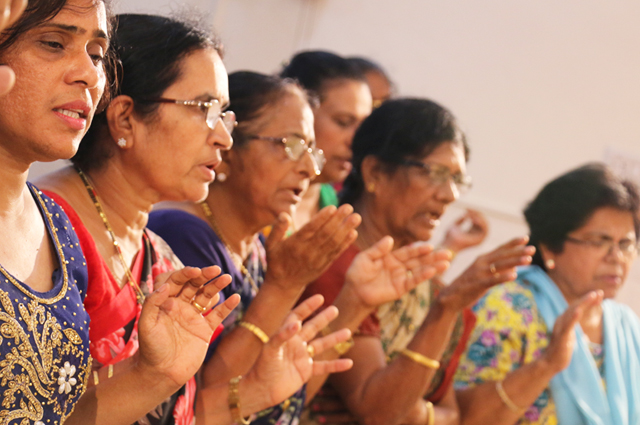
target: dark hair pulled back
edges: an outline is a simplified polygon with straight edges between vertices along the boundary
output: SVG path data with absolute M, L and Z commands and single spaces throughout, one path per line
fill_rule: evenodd
M 408 158 L 421 159 L 427 156 L 443 143 L 450 142 L 462 144 L 467 160 L 469 151 L 465 136 L 452 113 L 447 109 L 430 100 L 413 98 L 401 98 L 385 102 L 368 117 L 363 122 L 356 132 L 352 144 L 352 170 L 344 183 L 340 196 L 340 203 L 357 203 L 364 191 L 364 184 L 361 172 L 362 161 L 369 156 L 374 156 L 381 163 L 387 167 L 388 172 L 393 172 L 403 160 Z
M 187 56 L 195 51 L 210 48 L 216 50 L 222 57 L 222 46 L 218 39 L 196 20 L 172 18 L 145 14 L 122 14 L 115 17 L 115 32 L 112 42 L 112 47 L 120 62 L 121 76 L 115 95 L 127 95 L 134 100 L 134 113 L 143 118 L 152 117 L 159 107 L 157 103 L 144 102 L 145 99 L 161 97 L 165 90 L 177 81 L 181 74 L 181 61 Z M 95 115 L 93 123 L 84 138 L 77 153 L 72 159 L 73 163 L 85 170 L 99 168 L 112 156 L 114 147 L 112 143 L 107 142 L 110 138 L 105 112 Z
M 530 243 L 538 248 L 532 262 L 546 270 L 539 248 L 542 244 L 554 253 L 562 252 L 567 235 L 583 226 L 598 208 L 608 207 L 630 212 L 633 216 L 636 238 L 640 230 L 640 221 L 639 217 L 640 199 L 637 186 L 631 182 L 615 176 L 611 170 L 602 163 L 589 163 L 566 173 L 546 184 L 523 212 L 530 229 Z
M 341 80 L 354 80 L 366 83 L 364 73 L 355 65 L 346 59 L 336 54 L 325 51 L 305 51 L 296 54 L 282 70 L 280 76 L 284 78 L 290 78 L 296 80 L 306 89 L 322 99 L 323 92 L 326 88 L 327 84 Z
M 317 101 L 312 97 L 292 79 L 248 71 L 237 71 L 229 75 L 229 93 L 231 101 L 230 108 L 235 112 L 238 125 L 233 133 L 235 147 L 241 147 L 247 141 L 244 136 L 250 133 L 256 133 L 261 130 L 256 127 L 256 123 L 268 109 L 275 107 L 280 100 L 288 93 L 298 91 L 311 105 Z

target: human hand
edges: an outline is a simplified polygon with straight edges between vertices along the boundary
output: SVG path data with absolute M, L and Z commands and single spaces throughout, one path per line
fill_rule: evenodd
M 563 314 L 556 319 L 549 344 L 542 357 L 541 360 L 554 375 L 569 367 L 576 342 L 575 326 L 579 323 L 587 309 L 600 305 L 603 300 L 604 291 L 592 291 L 572 303 Z
M 352 366 L 353 362 L 349 359 L 339 359 L 328 361 L 314 361 L 310 355 L 310 351 L 317 355 L 350 338 L 352 333 L 347 329 L 343 329 L 323 337 L 314 339 L 315 335 L 337 317 L 338 313 L 337 309 L 332 306 L 325 309 L 302 325 L 301 321 L 307 318 L 322 305 L 324 298 L 320 295 L 314 295 L 303 302 L 293 310 L 278 333 L 265 345 L 259 357 L 245 379 L 262 387 L 263 394 L 268 394 L 268 402 L 266 407 L 278 404 L 292 395 L 314 376 L 340 372 L 347 370 Z
M 206 317 L 201 313 L 217 303 L 219 297 L 218 292 L 231 282 L 231 277 L 225 274 L 221 276 L 221 270 L 217 265 L 201 269 L 186 267 L 167 276 L 166 282 L 147 298 L 143 306 L 138 326 L 140 346 L 137 356 L 136 366 L 143 370 L 143 375 L 152 377 L 157 380 L 159 376 L 163 376 L 171 383 L 179 387 L 194 375 L 204 360 L 209 343 L 214 331 L 241 300 L 237 293 L 230 297 L 223 303 L 217 306 Z
M 442 288 L 438 296 L 438 302 L 451 311 L 458 311 L 468 306 L 478 300 L 486 290 L 495 285 L 513 280 L 517 277 L 516 267 L 531 264 L 532 256 L 535 252 L 535 247 L 526 245 L 529 241 L 528 237 L 520 237 L 511 240 L 488 254 L 482 255 L 456 279 L 449 285 Z
M 265 244 L 268 267 L 265 282 L 276 282 L 285 289 L 301 290 L 308 284 L 320 276 L 325 269 L 358 237 L 355 229 L 361 222 L 360 216 L 353 212 L 353 208 L 349 205 L 344 205 L 337 209 L 333 206 L 324 208 L 312 218 L 310 222 L 289 237 L 285 239 L 285 235 L 292 219 L 285 213 L 281 214 L 273 227 Z
M 476 246 L 483 242 L 487 235 L 489 228 L 488 223 L 484 215 L 479 211 L 471 209 L 467 209 L 466 213 L 457 220 L 448 230 L 443 243 L 443 247 L 451 250 L 452 252 L 457 253 L 465 249 Z M 466 223 L 470 223 L 470 227 L 468 227 Z
M 27 0 L 0 0 L 0 31 L 3 31 L 17 21 L 27 6 Z M 0 96 L 7 94 L 11 89 L 15 82 L 15 75 L 12 69 L 5 65 L 0 65 Z
M 450 253 L 446 250 L 434 251 L 432 246 L 421 242 L 412 244 L 392 251 L 393 245 L 393 239 L 388 236 L 383 238 L 370 248 L 358 254 L 347 271 L 345 279 L 345 287 L 353 293 L 366 308 L 373 308 L 399 298 L 422 282 L 444 272 L 449 267 Z

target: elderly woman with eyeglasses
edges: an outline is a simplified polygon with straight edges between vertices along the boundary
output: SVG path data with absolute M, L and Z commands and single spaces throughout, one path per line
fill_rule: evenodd
M 624 425 L 640 423 L 640 321 L 629 308 L 612 300 L 623 285 L 637 252 L 637 236 L 640 229 L 638 189 L 631 183 L 615 176 L 603 164 L 588 164 L 560 176 L 547 184 L 523 212 L 530 228 L 531 242 L 537 247 L 532 266 L 518 270 L 518 280 L 493 289 L 474 307 L 478 320 L 456 376 L 457 394 L 464 424 L 529 425 L 537 424 Z
M 473 323 L 473 316 L 464 309 L 478 299 L 491 286 L 515 278 L 515 266 L 528 264 L 534 248 L 525 246 L 527 238 L 518 238 L 479 258 L 449 286 L 439 287 L 426 278 L 414 289 L 396 301 L 383 304 L 364 320 L 354 338 L 355 344 L 345 356 L 354 360 L 354 368 L 348 372 L 332 375 L 329 381 L 358 422 L 369 424 L 455 424 L 458 420 L 458 411 L 451 383 L 457 360 Z M 328 303 L 339 302 L 348 267 L 359 252 L 368 248 L 382 235 L 392 235 L 396 245 L 401 247 L 430 239 L 440 217 L 471 183 L 466 171 L 468 149 L 465 137 L 452 114 L 440 105 L 425 99 L 398 99 L 385 102 L 366 119 L 356 133 L 353 145 L 353 168 L 340 195 L 342 203 L 351 203 L 362 218 L 358 239 L 318 280 L 309 286 L 306 294 L 322 293 Z M 318 422 L 329 423 L 334 420 L 325 412 Z
M 178 209 L 164 209 L 151 214 L 150 227 L 162 235 L 187 265 L 218 264 L 234 278 L 224 294 L 240 293 L 241 305 L 225 322 L 225 332 L 212 349 L 212 355 L 203 372 L 204 387 L 213 386 L 249 370 L 307 284 L 317 278 L 355 239 L 360 218 L 350 206 L 337 207 L 329 206 L 321 211 L 305 226 L 284 238 L 301 195 L 315 176 L 321 172 L 323 164 L 322 154 L 314 144 L 313 115 L 307 93 L 291 80 L 250 72 L 237 72 L 229 75 L 229 94 L 239 124 L 233 131 L 234 149 L 223 152 L 221 164 L 216 168 L 217 178 L 211 185 L 208 197 L 202 203 L 172 204 Z M 405 276 L 408 268 L 416 275 L 432 275 L 443 268 L 428 267 L 429 261 L 446 260 L 444 256 L 432 255 L 429 247 L 414 247 L 392 254 L 390 240 L 384 239 L 362 257 L 354 278 L 358 285 L 346 285 L 356 293 L 365 293 L 362 298 L 374 303 L 396 298 L 406 285 L 410 288 L 417 279 Z M 305 401 L 306 388 L 302 387 L 293 397 L 252 417 L 252 423 L 296 423 Z M 338 321 L 360 311 L 360 307 L 352 304 L 343 309 Z M 259 231 L 275 221 L 269 237 L 265 240 Z M 335 324 L 335 329 L 350 327 L 344 320 Z M 381 281 L 383 292 L 375 286 Z M 385 287 L 385 275 L 390 285 Z

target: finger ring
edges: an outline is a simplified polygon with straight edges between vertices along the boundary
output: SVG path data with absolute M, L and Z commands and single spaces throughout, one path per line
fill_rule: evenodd
M 192 299 L 190 303 L 199 314 L 205 313 L 203 312 L 206 311 L 206 308 L 202 306 L 195 301 L 195 299 Z
M 406 275 L 407 279 L 409 279 L 413 278 L 413 274 L 411 270 L 407 270 Z
M 492 275 L 496 275 L 497 273 L 496 266 L 495 268 L 495 263 L 491 263 L 489 267 L 490 272 Z
M 310 357 L 313 358 L 315 355 L 315 348 L 311 345 L 307 345 L 307 351 Z

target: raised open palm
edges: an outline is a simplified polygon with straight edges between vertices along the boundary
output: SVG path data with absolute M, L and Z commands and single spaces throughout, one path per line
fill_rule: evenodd
M 217 302 L 218 292 L 231 282 L 230 275 L 220 275 L 221 270 L 216 265 L 202 269 L 186 267 L 169 275 L 166 283 L 148 297 L 143 307 L 139 323 L 140 348 L 138 354 L 138 363 L 156 373 L 166 376 L 178 385 L 184 384 L 196 373 L 204 360 L 213 333 L 222 321 L 239 302 L 239 295 L 234 295 L 216 307 L 206 316 L 202 315 L 199 308 L 204 311 Z
M 449 266 L 450 254 L 447 250 L 434 251 L 432 246 L 425 243 L 415 243 L 392 251 L 393 239 L 388 236 L 383 238 L 373 246 L 357 255 L 346 273 L 345 285 L 350 285 L 354 293 L 365 306 L 376 307 L 399 298 L 422 282 L 446 270 Z

